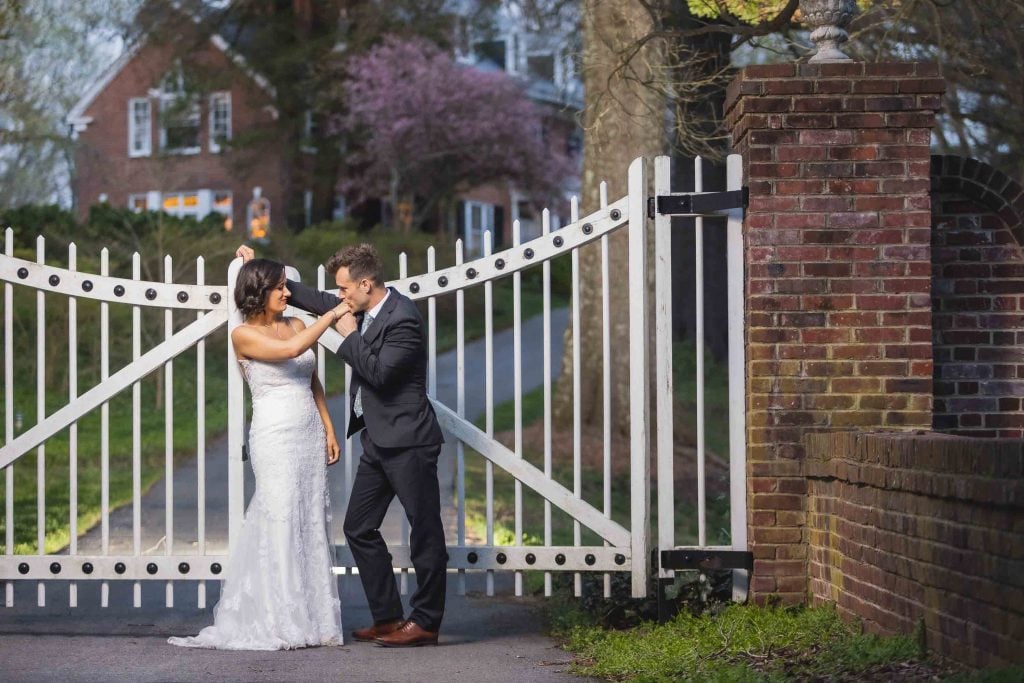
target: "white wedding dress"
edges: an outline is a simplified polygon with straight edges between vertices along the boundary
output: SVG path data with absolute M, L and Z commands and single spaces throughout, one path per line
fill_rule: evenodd
M 253 414 L 249 440 L 250 459 L 256 478 L 255 492 L 247 508 L 236 545 L 227 563 L 221 597 L 214 611 L 214 623 L 193 637 L 171 637 L 168 642 L 178 646 L 238 650 L 277 650 L 322 645 L 339 645 L 343 643 L 339 600 L 327 530 L 329 507 L 326 470 L 326 439 L 324 426 L 315 404 L 310 386 L 316 358 L 311 349 L 297 358 L 278 362 L 240 360 L 253 397 Z

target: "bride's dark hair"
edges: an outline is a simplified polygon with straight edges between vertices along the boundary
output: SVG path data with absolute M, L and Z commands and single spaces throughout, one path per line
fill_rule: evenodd
M 235 303 L 245 320 L 264 311 L 268 293 L 279 285 L 285 277 L 285 265 L 268 259 L 256 258 L 245 263 L 240 270 L 237 277 L 234 295 Z

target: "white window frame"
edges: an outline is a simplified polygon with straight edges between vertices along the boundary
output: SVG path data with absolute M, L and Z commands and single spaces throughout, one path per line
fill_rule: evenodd
M 200 153 L 202 149 L 201 138 L 201 110 L 199 98 L 194 95 L 190 97 L 186 91 L 184 75 L 180 63 L 176 63 L 173 68 L 164 79 L 161 85 L 160 100 L 160 149 L 162 153 L 187 155 Z M 189 120 L 194 119 L 197 131 L 196 138 L 196 145 L 192 147 L 174 148 L 168 148 L 165 110 L 177 106 L 184 98 L 188 98 L 191 109 L 188 115 Z
M 218 153 L 222 150 L 220 140 L 230 140 L 232 136 L 232 110 L 231 93 L 227 91 L 210 93 L 208 101 L 208 122 L 209 152 Z M 216 126 L 218 107 L 223 106 L 225 114 L 223 131 L 218 131 Z
M 467 252 L 471 254 L 478 254 L 483 252 L 483 235 L 486 230 L 490 230 L 493 238 L 495 226 L 495 205 L 488 203 L 470 200 L 465 200 L 464 205 L 464 216 L 463 231 L 464 245 Z M 473 209 L 480 209 L 480 226 L 473 225 Z
M 148 193 L 131 193 L 128 198 L 128 208 L 136 213 L 140 213 L 143 211 L 149 210 L 149 198 Z M 135 206 L 135 201 L 141 199 L 143 204 L 141 208 Z
M 169 215 L 180 218 L 191 217 L 201 220 L 205 215 L 202 209 L 202 202 L 200 196 L 201 190 L 189 190 L 191 191 L 167 192 L 161 194 L 161 210 Z M 179 201 L 178 207 L 171 209 L 165 207 L 164 202 L 171 197 L 177 197 Z M 185 202 L 186 197 L 195 197 L 195 201 L 194 208 L 190 207 L 186 207 Z
M 129 98 L 128 103 L 128 157 L 133 158 L 150 156 L 152 152 L 152 104 L 148 98 Z M 144 133 L 136 119 L 136 105 L 145 105 L 146 112 L 143 125 Z M 136 148 L 137 141 L 142 143 L 140 147 Z

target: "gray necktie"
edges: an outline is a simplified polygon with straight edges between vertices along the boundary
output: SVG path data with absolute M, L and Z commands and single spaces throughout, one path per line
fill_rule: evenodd
M 361 385 L 357 390 L 353 405 L 353 414 L 357 417 L 361 417 L 363 413 L 361 398 Z M 363 319 L 360 329 L 360 333 L 362 336 L 372 322 L 374 318 L 371 314 L 366 314 Z

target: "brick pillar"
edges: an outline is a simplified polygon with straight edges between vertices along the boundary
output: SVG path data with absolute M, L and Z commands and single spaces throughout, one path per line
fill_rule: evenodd
M 748 481 L 748 538 L 756 560 L 751 589 L 756 601 L 775 593 L 785 602 L 804 602 L 807 588 L 806 485 L 802 470 L 804 432 L 836 429 L 927 428 L 931 427 L 932 376 L 930 281 L 930 137 L 944 84 L 934 63 L 843 63 L 753 66 L 743 69 L 728 89 L 726 112 L 735 152 L 742 154 L 750 197 L 745 223 Z

